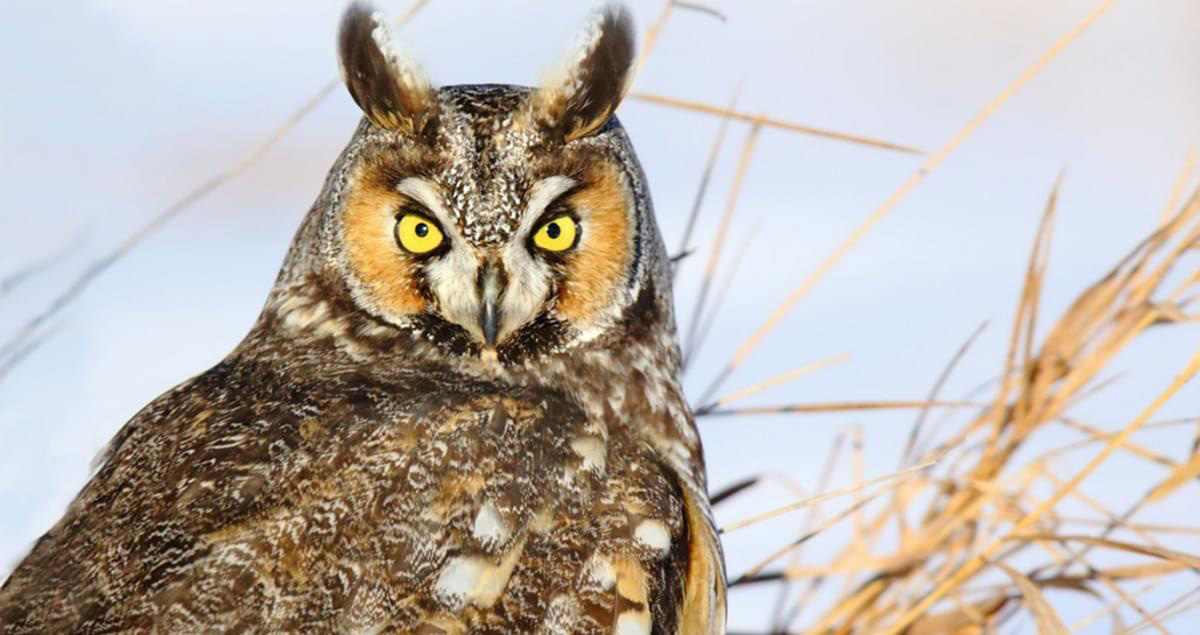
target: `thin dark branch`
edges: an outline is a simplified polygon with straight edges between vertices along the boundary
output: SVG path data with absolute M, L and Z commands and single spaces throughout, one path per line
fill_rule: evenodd
M 681 238 L 678 252 L 683 253 L 691 253 L 690 243 L 708 187 L 715 164 L 722 148 L 731 117 L 725 116 L 722 120 L 701 177 L 685 229 Z M 736 105 L 738 91 L 736 91 L 730 101 L 730 110 Z M 673 272 L 673 277 L 677 272 L 677 267 Z
M 676 254 L 670 257 L 671 264 L 677 268 L 678 264 L 679 263 L 688 257 L 694 254 L 696 250 L 688 250 Z
M 84 240 L 78 237 L 65 247 L 50 255 L 25 266 L 0 280 L 0 297 L 12 292 L 22 284 L 66 259 L 69 253 L 79 247 Z
M 52 335 L 58 331 L 59 327 L 57 325 L 47 329 L 43 332 L 29 338 L 19 347 L 6 356 L 0 359 L 0 377 L 5 376 L 9 371 L 32 353 L 43 345 Z
M 699 324 L 707 306 L 706 302 L 716 274 L 727 235 L 746 174 L 762 127 L 756 124 L 749 131 L 739 157 L 728 199 L 710 249 L 708 261 L 697 299 L 694 305 L 683 349 L 692 351 Z M 707 402 L 703 398 L 700 403 Z
M 753 476 L 735 482 L 709 496 L 711 506 L 715 506 L 727 499 L 757 484 L 760 480 L 760 476 Z
M 773 572 L 762 573 L 751 576 L 744 576 L 732 581 L 728 585 L 729 588 L 740 586 L 770 582 L 788 581 L 786 573 L 781 571 Z
M 702 349 L 715 323 L 721 308 L 724 306 L 729 293 L 755 235 L 760 225 L 755 224 L 747 235 L 730 264 L 726 275 L 716 295 L 708 313 L 701 321 L 695 340 L 684 352 L 682 368 L 685 372 L 697 353 Z
M 722 13 L 717 10 L 707 6 L 697 3 L 678 0 L 674 0 L 672 4 L 675 7 L 694 11 L 707 14 L 723 22 L 727 22 L 727 17 Z
M 937 398 L 949 377 L 976 340 L 990 323 L 986 320 L 980 324 L 960 347 L 943 370 L 931 389 L 926 401 L 934 402 Z M 930 408 L 923 408 L 918 415 L 905 447 L 901 462 L 902 466 L 911 460 L 912 453 L 924 423 L 930 411 Z

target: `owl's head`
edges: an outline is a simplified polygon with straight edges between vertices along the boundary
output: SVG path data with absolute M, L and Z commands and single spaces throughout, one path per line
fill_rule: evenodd
M 357 4 L 345 12 L 337 43 L 343 79 L 365 117 L 333 172 L 308 224 L 324 262 L 339 272 L 356 307 L 382 323 L 437 343 L 444 351 L 512 363 L 532 356 L 564 351 L 626 327 L 640 303 L 663 304 L 667 264 L 640 168 L 625 134 L 613 115 L 632 77 L 634 31 L 624 8 L 610 7 L 592 15 L 574 49 L 538 87 L 474 85 L 434 87 L 416 65 L 394 46 L 385 18 Z

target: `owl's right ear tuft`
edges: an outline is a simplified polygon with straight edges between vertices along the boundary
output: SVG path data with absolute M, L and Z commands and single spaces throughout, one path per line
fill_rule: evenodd
M 634 31 L 629 10 L 618 4 L 611 4 L 592 14 L 572 52 L 562 58 L 559 64 L 533 93 L 532 104 L 535 117 L 545 127 L 556 132 L 567 142 L 592 134 L 603 127 L 624 97 L 634 74 Z
M 339 64 L 343 80 L 354 100 L 371 121 L 384 128 L 397 130 L 415 136 L 423 134 L 434 120 L 436 112 L 436 93 L 422 69 L 408 57 L 400 53 L 392 39 L 385 17 L 365 4 L 354 3 L 346 11 L 341 22 L 338 38 Z

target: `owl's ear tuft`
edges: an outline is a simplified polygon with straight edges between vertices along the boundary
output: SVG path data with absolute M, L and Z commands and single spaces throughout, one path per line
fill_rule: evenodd
M 436 93 L 423 70 L 414 62 L 398 50 L 393 40 L 385 17 L 364 4 L 354 3 L 346 11 L 341 22 L 338 38 L 339 64 L 343 80 L 353 98 L 368 118 L 379 126 L 413 135 L 421 135 L 433 122 L 436 111 Z
M 629 11 L 621 5 L 608 5 L 592 15 L 582 32 L 574 49 L 533 93 L 532 104 L 535 117 L 538 123 L 561 135 L 565 143 L 594 133 L 606 123 L 623 98 L 633 75 L 634 51 L 634 31 Z

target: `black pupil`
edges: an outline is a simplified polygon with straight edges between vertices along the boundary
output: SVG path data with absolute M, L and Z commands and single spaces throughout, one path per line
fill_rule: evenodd
M 557 239 L 561 233 L 561 229 L 557 223 L 558 222 L 552 222 L 547 225 L 546 231 L 549 238 L 553 239 Z
M 426 237 L 429 232 L 429 228 L 427 224 L 422 222 L 417 224 L 414 229 L 414 233 L 419 237 Z

